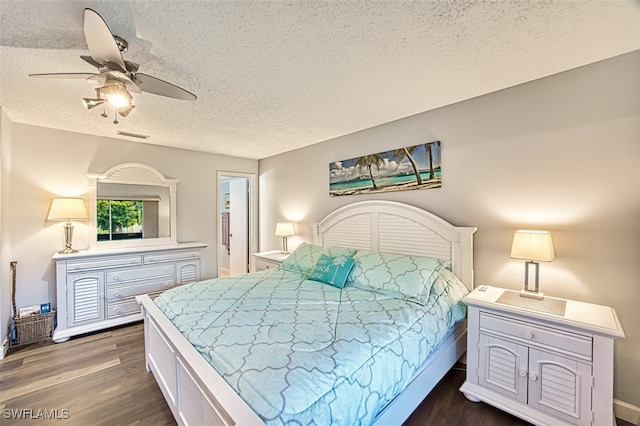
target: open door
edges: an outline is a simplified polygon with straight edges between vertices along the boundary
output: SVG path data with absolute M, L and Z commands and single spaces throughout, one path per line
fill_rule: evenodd
M 219 172 L 218 184 L 220 200 L 219 205 L 219 222 L 220 243 L 218 253 L 218 276 L 229 276 L 242 274 L 250 272 L 251 248 L 252 231 L 251 226 L 252 210 L 252 175 Z
M 248 210 L 249 204 L 249 198 L 247 178 L 238 178 L 230 181 L 229 213 L 229 226 L 230 232 L 229 236 L 230 250 L 230 276 L 249 273 L 249 238 L 248 240 L 249 214 Z

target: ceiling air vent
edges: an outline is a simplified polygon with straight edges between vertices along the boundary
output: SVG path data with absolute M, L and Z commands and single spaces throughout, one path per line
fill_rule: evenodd
M 146 135 L 134 133 L 123 131 L 118 130 L 117 133 L 118 135 L 132 138 L 144 140 L 148 139 L 150 136 L 151 135 Z

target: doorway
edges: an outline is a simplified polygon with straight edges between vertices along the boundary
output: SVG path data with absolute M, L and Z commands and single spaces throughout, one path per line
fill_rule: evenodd
M 218 207 L 218 277 L 239 275 L 250 272 L 250 265 L 252 249 L 253 231 L 253 187 L 254 175 L 229 172 L 218 172 L 218 194 L 219 198 Z

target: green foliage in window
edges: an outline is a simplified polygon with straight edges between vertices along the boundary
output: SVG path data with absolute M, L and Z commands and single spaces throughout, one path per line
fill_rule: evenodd
M 112 234 L 128 233 L 127 229 L 135 225 L 142 225 L 142 215 L 143 201 L 119 200 L 97 200 L 97 220 L 98 234 L 109 234 L 110 228 Z

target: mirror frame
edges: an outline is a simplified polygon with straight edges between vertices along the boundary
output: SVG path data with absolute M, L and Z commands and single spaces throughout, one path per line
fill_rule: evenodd
M 103 174 L 93 173 L 87 173 L 86 176 L 89 182 L 89 247 L 94 249 L 103 248 L 120 248 L 159 245 L 177 245 L 177 220 L 176 192 L 178 180 L 167 178 L 156 168 L 142 163 L 128 162 L 113 166 Z M 168 237 L 128 240 L 103 241 L 97 242 L 97 183 L 110 183 L 159 186 L 169 188 L 170 220 L 170 236 Z

